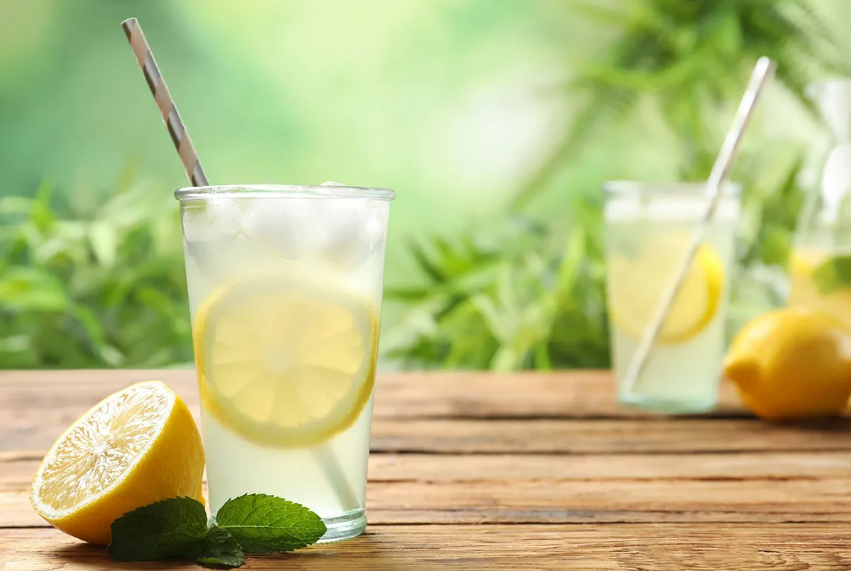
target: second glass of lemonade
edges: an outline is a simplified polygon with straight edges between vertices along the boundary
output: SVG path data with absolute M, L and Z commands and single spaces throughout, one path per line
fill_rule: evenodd
M 650 184 L 624 181 L 606 183 L 605 227 L 607 250 L 608 305 L 615 375 L 618 382 L 618 398 L 623 403 L 661 412 L 689 413 L 709 410 L 717 404 L 721 362 L 725 345 L 725 320 L 730 269 L 734 255 L 735 231 L 739 214 L 739 188 L 731 183 L 725 187 L 706 239 L 699 249 L 652 350 L 642 374 L 633 386 L 626 386 L 624 378 L 641 336 L 647 327 L 666 286 L 671 282 L 706 206 L 705 183 Z
M 378 344 L 386 230 L 392 191 L 327 184 L 314 187 L 258 185 L 185 188 L 174 194 L 180 200 L 195 357 L 199 386 L 211 514 L 215 514 L 226 500 L 248 493 L 266 493 L 302 504 L 322 517 L 328 529 L 322 541 L 342 540 L 358 535 L 367 527 L 364 511 L 372 400 Z
M 851 121 L 851 78 L 837 78 L 812 85 L 809 90 L 821 113 L 825 126 L 825 155 L 816 154 L 820 160 L 821 170 L 817 185 L 809 188 L 800 215 L 789 266 L 790 286 L 789 305 L 802 306 L 832 314 L 851 327 L 851 184 Z

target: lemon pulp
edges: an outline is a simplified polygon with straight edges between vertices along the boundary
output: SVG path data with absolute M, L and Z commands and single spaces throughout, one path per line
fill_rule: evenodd
M 134 385 L 107 398 L 81 417 L 59 438 L 45 457 L 36 475 L 31 492 L 31 501 L 36 512 L 60 530 L 92 543 L 105 544 L 109 542 L 111 522 L 125 513 L 153 502 L 177 496 L 189 496 L 203 501 L 200 491 L 204 464 L 204 456 L 199 432 L 186 405 L 161 382 L 150 381 Z
M 221 287 L 212 294 L 198 310 L 195 320 L 195 347 L 202 406 L 220 422 L 249 440 L 267 445 L 285 447 L 306 447 L 327 440 L 353 424 L 369 400 L 374 380 L 378 327 L 377 313 L 368 301 L 344 291 L 285 277 L 255 279 Z
M 609 282 L 608 287 L 609 305 L 613 323 L 635 339 L 639 339 L 649 323 L 666 287 L 672 279 L 688 242 L 688 236 L 671 236 L 647 246 L 635 258 L 620 254 L 612 255 L 609 260 Z M 711 323 L 719 308 L 722 297 L 725 275 L 723 262 L 713 246 L 705 244 L 700 246 L 669 312 L 659 337 L 659 342 L 663 344 L 680 344 L 692 339 Z

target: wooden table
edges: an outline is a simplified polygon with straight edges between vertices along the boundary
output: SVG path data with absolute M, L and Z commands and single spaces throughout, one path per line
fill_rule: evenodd
M 601 371 L 545 375 L 527 374 L 500 376 L 482 373 L 409 373 L 380 376 L 377 386 L 367 506 L 370 525 L 365 536 L 343 543 L 311 547 L 291 555 L 249 556 L 245 569 L 305 569 L 362 570 L 454 568 L 464 569 L 851 569 L 851 421 L 845 419 L 806 425 L 771 425 L 751 418 L 738 408 L 730 391 L 725 388 L 723 409 L 710 417 L 667 418 L 621 409 L 615 403 L 611 376 Z M 192 371 L 0 372 L 0 569 L 11 571 L 195 568 L 191 563 L 120 564 L 109 559 L 101 549 L 85 545 L 49 527 L 31 510 L 28 499 L 29 484 L 44 452 L 67 425 L 102 397 L 135 381 L 153 378 L 164 380 L 198 412 Z

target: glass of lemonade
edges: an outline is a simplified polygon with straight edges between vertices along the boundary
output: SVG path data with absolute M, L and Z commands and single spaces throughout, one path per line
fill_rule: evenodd
M 302 504 L 320 515 L 329 529 L 321 541 L 336 541 L 356 536 L 366 528 L 364 509 L 373 388 L 377 355 L 386 230 L 392 191 L 327 184 L 315 187 L 259 185 L 184 188 L 174 194 L 180 202 L 195 356 L 199 386 L 211 514 L 215 514 L 225 500 L 249 493 L 268 493 Z
M 808 189 L 798 222 L 795 240 L 789 263 L 790 285 L 789 305 L 807 307 L 829 313 L 851 326 L 851 185 L 851 120 L 851 78 L 835 78 L 810 86 L 809 91 L 821 113 L 825 129 L 823 142 L 813 152 L 814 163 L 820 167 L 817 183 Z
M 642 374 L 631 388 L 625 385 L 624 378 L 641 336 L 648 325 L 665 288 L 674 275 L 706 205 L 705 183 L 682 183 L 660 184 L 622 181 L 605 183 L 606 202 L 604 214 L 607 251 L 607 295 L 615 376 L 618 383 L 618 398 L 623 403 L 661 412 L 688 413 L 706 411 L 716 406 L 721 364 L 725 343 L 725 318 L 730 270 L 734 256 L 735 232 L 739 214 L 739 187 L 727 183 L 705 241 L 700 247 L 664 324 Z

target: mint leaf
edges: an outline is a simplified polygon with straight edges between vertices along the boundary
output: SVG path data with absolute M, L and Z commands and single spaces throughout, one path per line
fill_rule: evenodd
M 244 553 L 236 539 L 228 531 L 214 526 L 209 529 L 204 537 L 193 544 L 181 554 L 185 557 L 194 560 L 203 565 L 230 568 L 241 566 L 244 562 Z
M 846 255 L 833 257 L 825 261 L 816 268 L 813 273 L 813 278 L 820 295 L 827 295 L 846 288 L 851 288 L 851 256 Z
M 244 551 L 255 552 L 289 551 L 314 543 L 325 533 L 326 527 L 318 515 L 301 505 L 268 495 L 254 494 L 228 500 L 217 514 L 219 524 L 208 528 L 205 508 L 199 501 L 186 497 L 174 498 L 158 502 L 129 512 L 112 523 L 112 541 L 108 549 L 109 556 L 122 561 L 146 561 L 178 557 L 195 560 L 202 565 L 226 568 L 240 567 L 244 562 Z
M 258 553 L 294 550 L 316 542 L 326 532 L 326 527 L 319 516 L 301 505 L 273 496 L 262 494 L 248 494 L 226 501 L 216 515 L 217 526 L 228 531 L 237 540 L 244 551 Z
M 148 561 L 178 556 L 190 545 L 204 537 L 207 531 L 207 516 L 203 504 L 194 499 L 186 497 L 180 497 L 161 501 L 135 510 L 120 517 L 111 525 L 112 539 L 108 549 L 109 556 L 121 561 Z

